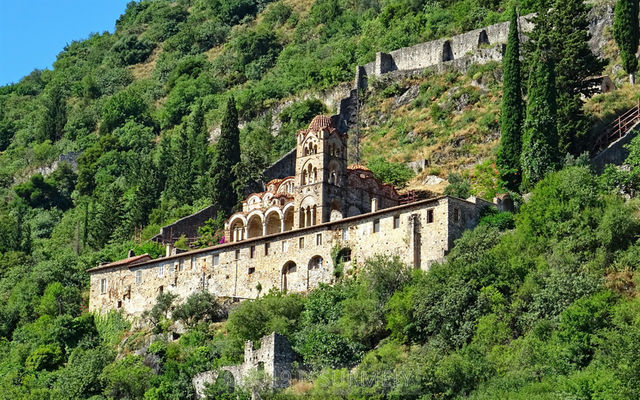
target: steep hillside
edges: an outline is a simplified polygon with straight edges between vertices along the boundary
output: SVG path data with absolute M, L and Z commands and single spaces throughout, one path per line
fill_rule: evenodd
M 138 321 L 126 321 L 119 312 L 100 316 L 87 313 L 88 268 L 135 253 L 160 257 L 165 249 L 147 240 L 162 226 L 224 197 L 233 201 L 263 168 L 294 147 L 296 132 L 318 114 L 334 112 L 338 100 L 352 85 L 356 66 L 373 61 L 376 54 L 507 20 L 507 0 L 366 0 L 145 0 L 130 3 L 113 34 L 106 32 L 70 44 L 59 54 L 52 70 L 35 71 L 16 84 L 0 87 L 0 399 L 194 399 L 191 379 L 198 373 L 239 362 L 244 343 L 275 331 L 286 336 L 296 352 L 299 380 L 286 391 L 270 391 L 267 377 L 257 374 L 247 387 L 230 388 L 220 380 L 208 389 L 209 398 L 249 398 L 252 391 L 265 398 L 487 399 L 492 398 L 638 398 L 640 315 L 638 277 L 640 226 L 636 196 L 640 191 L 640 141 L 633 141 L 627 169 L 608 168 L 602 177 L 595 176 L 580 157 L 569 157 L 531 189 L 530 200 L 514 213 L 487 213 L 477 229 L 467 232 L 444 262 L 426 271 L 415 271 L 393 259 L 373 257 L 358 264 L 345 276 L 336 255 L 336 283 L 303 295 L 274 292 L 231 306 L 204 291 L 184 300 L 162 292 L 151 311 Z M 489 198 L 503 189 L 494 163 L 499 139 L 503 70 L 495 61 L 463 72 L 424 71 L 405 78 L 371 80 L 358 116 L 362 158 L 379 177 L 411 189 L 443 190 L 450 177 L 455 195 L 477 194 Z M 579 150 L 619 112 L 640 101 L 638 88 L 627 84 L 607 21 L 594 21 L 604 28 L 595 50 L 608 57 L 604 67 L 619 89 L 584 100 L 588 132 L 578 135 Z M 218 240 L 223 216 L 206 224 L 198 245 L 205 246 Z M 520 12 L 549 11 L 552 1 L 522 0 Z M 241 127 L 238 142 L 217 138 L 238 126 L 231 99 L 235 99 Z M 426 159 L 413 180 L 403 164 Z M 526 48 L 522 75 L 531 70 L 532 49 Z M 613 1 L 590 1 L 589 5 L 610 12 Z M 556 0 L 555 4 L 583 5 L 580 0 Z M 227 150 L 238 145 L 242 151 L 229 155 Z

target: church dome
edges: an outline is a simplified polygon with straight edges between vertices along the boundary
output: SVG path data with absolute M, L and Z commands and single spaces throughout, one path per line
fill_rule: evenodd
M 325 129 L 332 130 L 337 129 L 335 125 L 330 116 L 322 115 L 317 115 L 312 121 L 309 126 L 309 130 L 316 132 Z

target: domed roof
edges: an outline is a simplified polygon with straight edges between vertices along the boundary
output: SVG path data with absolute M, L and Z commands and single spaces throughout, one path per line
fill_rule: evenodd
M 323 129 L 329 129 L 334 128 L 335 130 L 335 126 L 331 118 L 331 117 L 324 115 L 318 115 L 313 119 L 309 126 L 309 130 L 316 131 L 316 132 Z

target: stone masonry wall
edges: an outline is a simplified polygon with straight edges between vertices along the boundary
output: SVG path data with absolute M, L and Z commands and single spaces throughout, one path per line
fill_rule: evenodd
M 377 76 L 394 71 L 401 71 L 420 70 L 468 56 L 486 46 L 493 46 L 507 43 L 510 22 L 504 22 L 479 29 L 471 31 L 449 38 L 444 38 L 399 49 L 386 53 L 377 52 L 375 61 L 358 67 L 356 75 L 356 88 L 366 87 L 366 77 Z M 529 20 L 533 15 L 519 17 L 520 32 L 526 33 L 533 29 L 533 25 Z M 498 56 L 497 60 L 501 59 L 501 55 L 492 54 Z
M 376 212 L 310 227 L 162 258 L 128 267 L 97 269 L 91 271 L 90 310 L 103 313 L 113 309 L 121 309 L 126 315 L 137 316 L 152 306 L 159 291 L 167 291 L 177 294 L 181 302 L 198 290 L 206 290 L 219 297 L 242 299 L 253 298 L 273 288 L 295 292 L 304 292 L 314 288 L 321 282 L 331 284 L 334 279 L 334 266 L 330 256 L 334 247 L 351 250 L 351 261 L 345 264 L 346 270 L 377 254 L 396 255 L 407 264 L 426 269 L 433 262 L 442 260 L 451 247 L 454 239 L 460 236 L 463 230 L 477 223 L 480 208 L 489 203 L 479 202 L 475 203 L 448 197 L 443 197 L 386 209 Z M 459 210 L 459 219 L 453 219 L 454 208 Z

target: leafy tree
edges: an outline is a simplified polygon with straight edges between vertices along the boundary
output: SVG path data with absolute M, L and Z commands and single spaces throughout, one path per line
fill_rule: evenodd
M 471 185 L 469 181 L 461 175 L 456 173 L 453 173 L 448 176 L 449 185 L 445 188 L 444 193 L 446 195 L 452 196 L 464 199 L 468 198 L 471 194 Z
M 34 371 L 48 370 L 49 371 L 57 369 L 64 361 L 64 355 L 62 350 L 56 342 L 51 344 L 41 345 L 34 350 L 28 357 L 25 362 L 25 365 L 27 369 Z
M 511 10 L 510 27 L 506 51 L 502 61 L 503 67 L 503 88 L 501 114 L 501 134 L 496 163 L 500 172 L 501 178 L 508 189 L 514 191 L 518 189 L 521 178 L 520 156 L 522 148 L 523 103 L 522 96 L 522 81 L 517 8 L 513 5 Z
M 92 349 L 85 349 L 81 347 L 75 348 L 70 354 L 67 365 L 61 370 L 59 375 L 53 386 L 54 398 L 78 399 L 78 400 L 102 394 L 103 386 L 99 378 L 101 371 L 112 362 L 115 356 L 112 350 L 102 345 Z
M 383 157 L 374 157 L 366 164 L 371 170 L 376 178 L 380 179 L 382 182 L 391 184 L 399 188 L 404 187 L 410 179 L 414 177 L 414 173 L 406 164 L 389 162 Z
M 558 164 L 558 136 L 557 131 L 555 78 L 553 70 L 553 62 L 541 48 L 537 50 L 532 67 L 529 83 L 528 99 L 523 134 L 523 148 L 521 156 L 522 174 L 522 188 L 526 190 L 532 188 L 534 184 L 542 179 L 547 172 L 555 170 Z
M 192 328 L 200 322 L 216 322 L 222 315 L 222 310 L 217 298 L 208 292 L 201 291 L 193 294 L 188 297 L 185 303 L 176 306 L 172 314 L 172 318 L 184 322 L 186 326 Z
M 108 133 L 117 128 L 124 125 L 130 118 L 141 124 L 150 126 L 153 125 L 149 111 L 149 107 L 146 101 L 138 91 L 133 89 L 128 89 L 117 93 L 108 99 L 102 109 L 102 121 L 100 127 L 101 133 Z
M 153 50 L 154 46 L 152 42 L 145 40 L 139 40 L 135 34 L 126 34 L 116 41 L 111 49 L 115 60 L 122 65 L 130 65 L 142 62 L 146 60 Z
M 238 177 L 232 174 L 232 169 L 240 160 L 240 151 L 238 121 L 238 116 L 234 98 L 232 96 L 227 103 L 226 112 L 223 117 L 221 125 L 221 133 L 215 148 L 215 153 L 211 168 L 212 184 L 212 199 L 213 203 L 226 213 L 230 212 L 232 208 L 236 205 L 238 198 L 233 188 L 233 183 Z
M 37 207 L 46 208 L 57 207 L 63 210 L 68 209 L 72 204 L 69 194 L 65 195 L 59 192 L 56 183 L 53 179 L 45 178 L 40 174 L 36 174 L 31 176 L 29 181 L 14 187 L 16 194 L 23 199 L 32 207 Z
M 640 41 L 640 23 L 638 17 L 640 10 L 639 0 L 618 0 L 615 7 L 614 30 L 614 37 L 620 50 L 624 69 L 629 75 L 630 84 L 635 84 L 635 79 L 634 75 L 638 68 L 638 60 L 636 55 Z
M 64 314 L 77 315 L 79 312 L 79 305 L 81 302 L 81 296 L 79 290 L 74 287 L 65 287 L 59 282 L 53 282 L 47 286 L 44 293 L 40 299 L 40 303 L 37 309 L 38 313 L 42 315 L 58 316 Z
M 129 355 L 106 366 L 100 375 L 100 379 L 103 383 L 104 387 L 103 394 L 114 399 L 141 399 L 149 386 L 153 375 L 150 369 L 142 363 L 142 358 L 139 356 Z
M 153 325 L 156 333 L 165 332 L 170 323 L 168 319 L 168 313 L 173 307 L 173 303 L 177 297 L 177 295 L 172 293 L 168 293 L 161 292 L 156 298 L 156 302 L 152 308 L 143 313 L 143 318 Z

